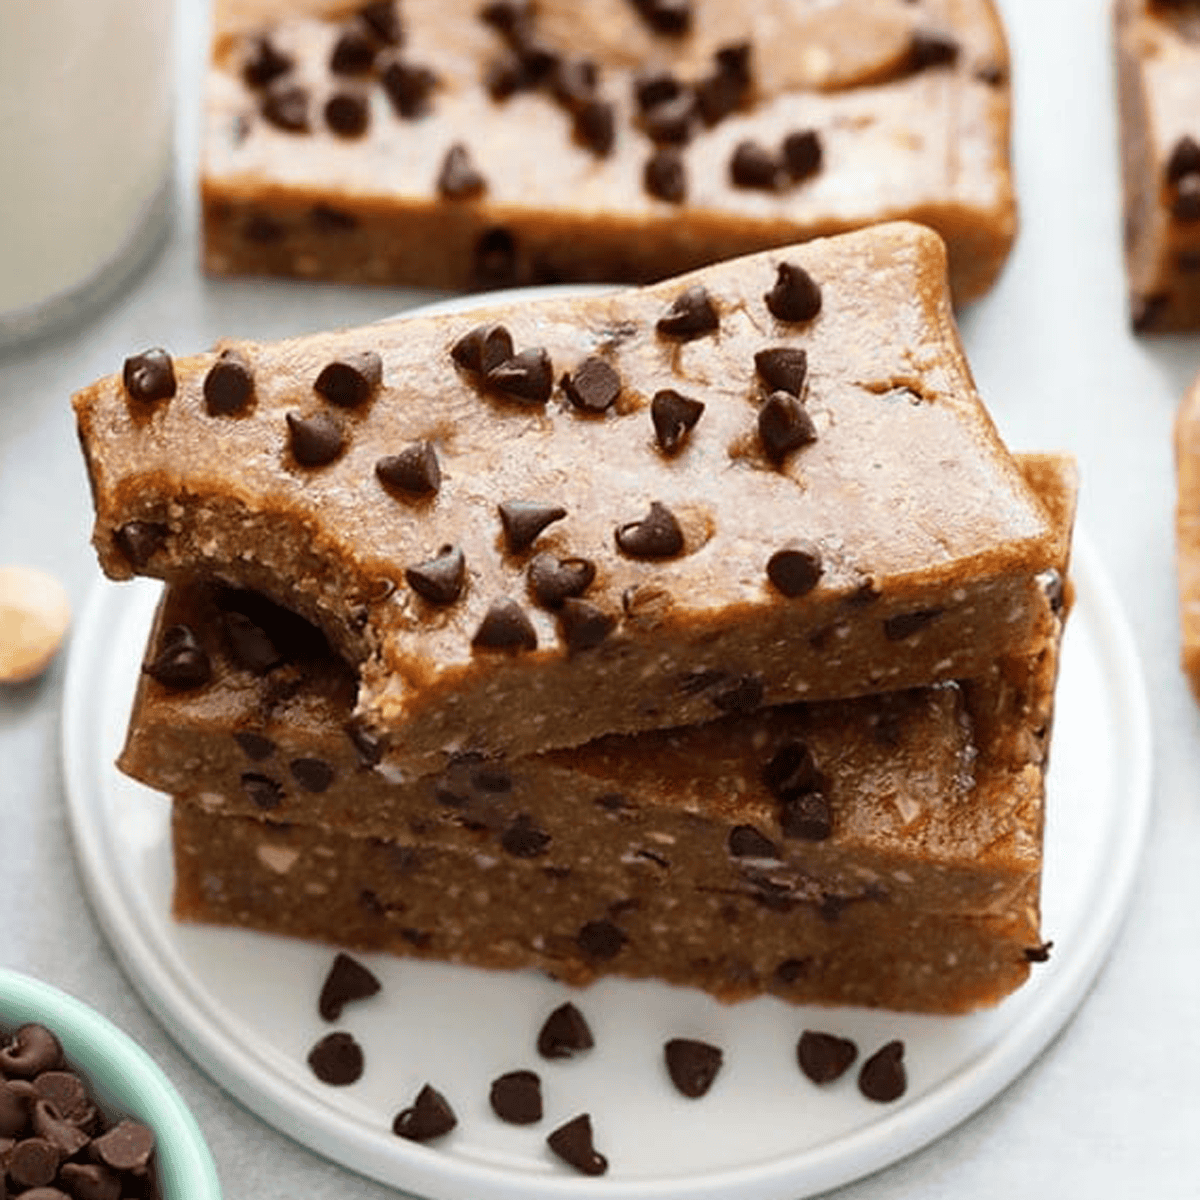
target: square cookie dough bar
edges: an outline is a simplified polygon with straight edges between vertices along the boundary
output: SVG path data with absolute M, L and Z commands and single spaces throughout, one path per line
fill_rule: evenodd
M 569 281 L 646 282 L 754 251 L 900 218 L 925 222 L 946 238 L 955 300 L 970 300 L 992 285 L 1011 249 L 1017 222 L 1009 155 L 1010 101 L 1008 54 L 1003 28 L 991 0 L 925 0 L 920 5 L 874 0 L 770 0 L 766 3 L 608 0 L 419 0 L 361 5 L 306 0 L 217 0 L 203 132 L 202 192 L 205 266 L 215 274 L 253 273 L 468 290 L 489 286 Z
M 147 353 L 74 398 L 97 514 L 94 540 L 104 569 L 117 579 L 138 572 L 174 580 L 207 576 L 264 593 L 318 624 L 357 668 L 360 736 L 394 777 L 433 773 L 462 753 L 513 756 L 775 704 L 892 690 L 978 675 L 1001 656 L 1036 652 L 1054 621 L 1038 576 L 1063 562 L 1070 530 L 1054 523 L 1003 445 L 975 390 L 950 312 L 942 241 L 923 227 L 899 223 L 726 263 L 647 289 L 403 320 L 269 345 L 231 342 L 187 360 Z

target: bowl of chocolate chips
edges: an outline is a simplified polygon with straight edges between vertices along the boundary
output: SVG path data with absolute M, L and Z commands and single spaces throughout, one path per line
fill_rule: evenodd
M 146 1052 L 108 1020 L 82 1002 L 46 983 L 0 968 L 0 1200 L 220 1200 L 221 1192 L 213 1162 L 197 1123 L 171 1083 Z

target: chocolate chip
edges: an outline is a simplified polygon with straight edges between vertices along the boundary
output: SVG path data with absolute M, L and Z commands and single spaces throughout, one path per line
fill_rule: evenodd
M 594 60 L 579 58 L 568 58 L 556 61 L 551 82 L 551 89 L 556 100 L 570 111 L 577 112 L 595 98 L 599 75 Z
M 171 690 L 182 691 L 201 687 L 208 683 L 212 675 L 211 662 L 192 629 L 181 623 L 168 628 L 162 636 L 158 652 L 154 659 L 143 667 L 143 671 L 157 682 Z M 0 1057 L 0 1069 L 4 1063 Z
M 384 740 L 381 735 L 355 720 L 347 723 L 344 727 L 344 731 L 357 753 L 363 767 L 375 767 L 382 759 L 385 747 Z
M 474 165 L 467 147 L 460 141 L 450 146 L 443 159 L 436 182 L 437 191 L 443 198 L 453 200 L 473 199 L 482 195 L 486 189 L 486 179 Z
M 562 600 L 560 611 L 560 628 L 569 654 L 581 653 L 594 648 L 606 640 L 616 626 L 616 618 L 588 601 L 572 598 Z
M 438 82 L 437 76 L 427 68 L 410 64 L 398 60 L 389 64 L 382 73 L 381 83 L 397 115 L 405 119 L 415 119 L 425 115 L 429 110 L 432 93 Z
M 117 1200 L 122 1194 L 122 1186 L 119 1175 L 100 1164 L 90 1163 L 66 1162 L 59 1168 L 59 1180 L 72 1200 Z M 57 1196 L 49 1195 L 43 1200 L 57 1200 Z
M 594 1039 L 586 1020 L 576 1006 L 569 1002 L 558 1007 L 547 1017 L 540 1030 L 537 1039 L 537 1050 L 542 1057 L 549 1059 L 569 1058 L 594 1046 Z
M 643 173 L 643 185 L 648 194 L 671 203 L 680 204 L 685 200 L 687 192 L 686 170 L 682 154 L 675 146 L 662 146 L 655 150 L 646 163 Z
M 732 857 L 779 860 L 779 848 L 752 825 L 743 824 L 734 826 L 730 831 L 728 838 L 728 851 Z
M 326 102 L 323 109 L 324 122 L 332 132 L 343 138 L 355 138 L 363 136 L 368 128 L 370 111 L 366 97 L 358 93 L 344 91 L 333 94 Z
M 639 559 L 653 559 L 668 558 L 680 553 L 684 546 L 683 533 L 673 513 L 662 503 L 654 501 L 650 506 L 647 516 L 638 521 L 619 526 L 615 532 L 617 547 L 627 556 Z
M 821 139 L 815 130 L 795 131 L 785 136 L 781 149 L 784 170 L 793 182 L 800 182 L 818 173 L 823 162 L 823 151 Z
M 617 956 L 628 939 L 624 932 L 612 922 L 603 919 L 585 923 L 576 934 L 576 943 L 580 950 L 587 958 L 599 961 L 607 961 Z
M 377 977 L 366 967 L 344 952 L 338 952 L 324 981 L 318 1000 L 318 1012 L 323 1019 L 331 1022 L 339 1020 L 346 1004 L 373 996 L 381 990 L 381 985 Z
M 797 397 L 802 393 L 807 373 L 807 353 L 803 348 L 784 346 L 765 348 L 757 352 L 754 359 L 756 372 L 771 392 L 781 391 Z
M 251 732 L 239 731 L 232 734 L 235 740 L 247 758 L 255 762 L 263 761 L 272 756 L 276 749 L 275 743 L 267 737 Z
M 62 1064 L 63 1057 L 61 1044 L 55 1034 L 47 1027 L 35 1022 L 22 1024 L 14 1031 L 6 1044 L 0 1048 L 0 1075 L 9 1079 L 32 1079 L 43 1072 L 56 1069 Z
M 380 41 L 388 45 L 399 45 L 403 39 L 403 29 L 397 7 L 393 0 L 373 0 L 360 8 L 358 14 L 360 18 Z
M 129 521 L 114 533 L 115 544 L 132 566 L 136 568 L 144 567 L 157 550 L 163 546 L 167 538 L 169 531 L 165 524 L 143 521 Z
M 500 1119 L 510 1124 L 523 1125 L 536 1123 L 542 1119 L 543 1108 L 539 1075 L 529 1070 L 516 1070 L 500 1076 L 491 1083 L 489 1098 L 492 1109 Z
M 799 1067 L 808 1079 L 819 1085 L 830 1083 L 842 1076 L 858 1056 L 857 1046 L 852 1040 L 828 1033 L 805 1030 L 797 1044 L 797 1056 Z
M 729 170 L 731 181 L 735 186 L 748 189 L 775 190 L 782 165 L 774 153 L 753 140 L 743 140 L 736 146 L 730 159 Z
M 1053 941 L 1047 941 L 1037 946 L 1027 947 L 1023 951 L 1025 960 L 1030 963 L 1044 963 L 1050 960 L 1050 953 L 1053 946 Z
M 322 759 L 311 757 L 302 757 L 291 760 L 289 769 L 297 785 L 306 792 L 317 794 L 325 792 L 333 783 L 335 776 L 334 768 Z
M 770 291 L 763 296 L 769 310 L 778 320 L 791 323 L 805 322 L 814 318 L 821 309 L 822 298 L 820 288 L 804 268 L 788 262 L 778 264 L 776 282 Z
M 465 557 L 460 547 L 447 545 L 441 548 L 435 558 L 406 569 L 405 577 L 410 587 L 426 600 L 434 605 L 447 605 L 457 600 L 461 594 L 465 578 Z
M 595 1150 L 590 1115 L 583 1113 L 553 1131 L 546 1139 L 547 1145 L 562 1160 L 583 1174 L 591 1176 L 603 1175 L 608 1169 L 607 1159 Z
M 892 616 L 883 622 L 883 631 L 888 641 L 901 641 L 913 636 L 925 628 L 942 614 L 943 609 L 924 609 Z
M 425 1084 L 420 1090 L 413 1105 L 401 1111 L 395 1118 L 392 1128 L 395 1134 L 406 1139 L 422 1143 L 442 1137 L 454 1129 L 457 1123 L 455 1114 L 444 1096 L 429 1084 Z
M 39 1137 L 27 1137 L 17 1142 L 6 1156 L 8 1176 L 20 1188 L 43 1188 L 54 1180 L 61 1157 L 59 1149 L 46 1139 Z
M 784 837 L 808 841 L 822 841 L 831 837 L 833 825 L 830 805 L 824 793 L 818 790 L 810 790 L 786 798 L 780 807 L 780 827 Z
M 282 131 L 290 133 L 306 133 L 309 129 L 309 95 L 306 89 L 296 85 L 285 85 L 269 88 L 262 98 L 261 109 L 263 117 L 271 124 Z
M 722 712 L 730 714 L 752 712 L 761 706 L 764 692 L 761 680 L 753 676 L 744 676 L 733 680 L 730 684 L 711 696 L 712 704 Z
M 440 466 L 434 446 L 429 441 L 420 441 L 412 444 L 396 455 L 379 459 L 375 465 L 375 474 L 383 484 L 412 496 L 426 496 L 438 491 L 441 481 Z
M 675 1037 L 664 1044 L 664 1056 L 669 1076 L 679 1092 L 690 1098 L 700 1098 L 709 1091 L 723 1063 L 723 1053 L 718 1047 L 702 1041 Z
M 665 69 L 651 68 L 636 74 L 633 83 L 634 98 L 640 112 L 645 113 L 657 106 L 674 100 L 687 94 L 684 88 L 675 76 Z
M 242 774 L 240 778 L 241 786 L 249 801 L 260 811 L 272 811 L 280 806 L 283 800 L 283 788 L 277 781 L 268 776 L 258 773 L 248 772 Z
M 507 772 L 492 768 L 483 768 L 473 772 L 471 776 L 471 785 L 478 790 L 494 794 L 505 794 L 513 791 L 513 783 L 512 778 Z
M 769 581 L 784 596 L 794 598 L 807 594 L 818 584 L 823 572 L 821 553 L 816 544 L 809 541 L 798 541 L 771 555 L 767 562 L 766 571 Z
M 577 408 L 590 413 L 604 412 L 614 403 L 620 394 L 621 380 L 614 368 L 602 358 L 593 356 L 584 360 L 573 373 L 564 374 L 560 381 L 562 387 L 570 402 Z
M 282 664 L 284 659 L 267 633 L 242 612 L 231 611 L 222 614 L 221 623 L 233 656 L 241 666 L 258 674 L 265 674 Z
M 561 506 L 546 504 L 535 501 L 517 501 L 500 502 L 498 508 L 509 552 L 516 554 L 527 550 L 546 527 L 567 516 L 567 510 Z
M 23 1095 L 0 1076 L 0 1139 L 18 1137 L 23 1133 L 29 1122 L 29 1107 L 33 1097 Z
M 703 285 L 694 283 L 677 296 L 666 312 L 656 323 L 656 329 L 663 336 L 683 341 L 691 340 L 716 331 L 719 326 L 719 317 L 714 305 Z
M 573 123 L 573 139 L 599 157 L 604 157 L 610 154 L 615 143 L 616 125 L 614 108 L 611 103 L 597 99 L 592 99 L 583 104 L 574 114 Z
M 911 37 L 908 55 L 908 63 L 910 71 L 919 71 L 931 68 L 952 65 L 957 61 L 960 50 L 959 42 L 949 35 L 938 31 L 924 30 L 914 30 Z
M 542 405 L 548 401 L 553 389 L 553 371 L 551 361 L 545 349 L 540 347 L 523 350 L 486 371 L 485 379 L 489 388 L 523 404 Z
M 148 404 L 173 397 L 176 392 L 176 379 L 171 356 L 162 348 L 154 348 L 125 359 L 123 370 L 123 380 L 126 391 L 132 399 Z
M 1153 332 L 1158 325 L 1161 318 L 1170 306 L 1171 298 L 1168 293 L 1154 293 L 1148 295 L 1131 297 L 1130 308 L 1131 327 L 1136 333 Z
M 515 0 L 490 0 L 477 11 L 479 18 L 510 39 L 520 37 L 527 28 L 532 18 L 532 11 L 528 3 Z
M 549 834 L 535 825 L 527 814 L 520 814 L 501 836 L 500 845 L 509 854 L 518 858 L 533 858 L 544 854 L 550 846 L 551 838 Z
M 776 798 L 786 802 L 803 793 L 809 792 L 823 785 L 823 781 L 811 751 L 805 743 L 795 740 L 782 743 L 763 769 L 762 782 Z
M 452 345 L 450 352 L 452 358 L 460 367 L 484 375 L 512 357 L 515 350 L 511 335 L 504 325 L 496 324 L 475 326 Z
M 133 1120 L 125 1119 L 93 1141 L 91 1149 L 104 1164 L 117 1171 L 137 1172 L 146 1167 L 154 1150 L 155 1138 L 153 1131 L 147 1126 Z
M 360 76 L 368 73 L 373 69 L 378 48 L 375 38 L 369 36 L 368 31 L 358 26 L 350 26 L 341 32 L 334 45 L 329 62 L 329 71 L 336 75 Z
M 243 355 L 233 348 L 223 351 L 204 379 L 203 390 L 207 413 L 212 416 L 234 415 L 245 410 L 253 394 L 254 380 L 249 364 Z
M 286 228 L 281 222 L 266 214 L 259 212 L 253 212 L 247 219 L 242 232 L 246 240 L 256 244 L 265 245 L 276 243 L 282 241 L 286 235 Z
M 508 598 L 502 598 L 492 603 L 472 638 L 472 649 L 510 651 L 531 651 L 537 648 L 537 636 L 533 625 L 519 604 Z
M 715 55 L 715 70 L 696 85 L 696 105 L 702 119 L 709 127 L 714 126 L 746 103 L 750 92 L 750 43 L 736 43 L 718 49 Z
M 557 609 L 569 598 L 582 595 L 594 581 L 595 567 L 591 560 L 575 557 L 562 558 L 547 552 L 537 554 L 530 563 L 527 574 L 530 587 L 538 603 L 547 608 Z
M 332 1086 L 346 1086 L 354 1083 L 362 1076 L 364 1065 L 363 1051 L 353 1035 L 347 1032 L 333 1032 L 318 1041 L 307 1057 L 309 1066 L 320 1081 Z
M 313 385 L 315 390 L 331 403 L 341 408 L 352 409 L 361 405 L 373 396 L 380 386 L 382 379 L 382 360 L 377 352 L 369 350 L 351 354 L 329 363 L 322 369 Z
M 1179 181 L 1171 206 L 1172 217 L 1177 221 L 1183 223 L 1190 223 L 1200 220 L 1200 175 L 1187 175 Z
M 791 958 L 781 961 L 774 970 L 774 977 L 777 983 L 786 987 L 791 987 L 807 977 L 810 972 L 812 964 L 811 958 L 806 957 L 802 958 Z
M 661 35 L 674 37 L 686 34 L 692 26 L 692 0 L 632 0 L 638 12 L 654 32 Z
M 255 38 L 250 52 L 242 68 L 242 76 L 247 85 L 252 88 L 261 88 L 271 83 L 292 69 L 293 60 L 278 50 L 266 36 Z
M 68 1158 L 76 1154 L 91 1141 L 90 1135 L 81 1128 L 81 1123 L 67 1119 L 60 1111 L 56 1103 L 43 1099 L 35 1102 L 33 1114 L 33 1126 L 36 1136 L 50 1143 L 58 1151 L 62 1158 Z M 91 1109 L 88 1115 L 94 1119 L 96 1110 Z
M 902 1041 L 894 1040 L 885 1045 L 864 1062 L 858 1077 L 858 1087 L 862 1094 L 869 1099 L 882 1103 L 892 1102 L 903 1095 L 907 1086 L 906 1070 L 903 1063 L 904 1045 Z
M 301 466 L 313 468 L 329 464 L 340 456 L 344 448 L 344 435 L 340 424 L 331 414 L 320 411 L 307 419 L 294 412 L 286 414 L 289 437 L 289 444 L 293 458 Z
M 694 99 L 690 93 L 681 91 L 646 108 L 641 119 L 642 128 L 650 139 L 659 144 L 682 145 L 690 141 L 695 111 Z
M 788 392 L 778 391 L 771 394 L 759 409 L 757 420 L 757 428 L 759 439 L 766 457 L 778 468 L 792 452 L 817 440 L 816 426 L 803 403 Z
M 697 423 L 705 407 L 703 403 L 683 395 L 672 389 L 662 389 L 654 395 L 651 405 L 651 417 L 659 446 L 667 454 L 675 453 L 682 445 L 690 431 Z
M 1200 143 L 1189 135 L 1183 135 L 1176 141 L 1166 164 L 1165 175 L 1168 186 L 1175 186 L 1186 176 L 1200 174 Z

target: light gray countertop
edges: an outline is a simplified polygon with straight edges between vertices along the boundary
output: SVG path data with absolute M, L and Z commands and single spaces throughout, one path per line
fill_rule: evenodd
M 963 1125 L 897 1165 L 836 1193 L 847 1200 L 871 1200 L 920 1194 L 928 1200 L 1044 1195 L 1051 1179 L 1069 1195 L 1195 1195 L 1197 1182 L 1195 1086 L 1200 1060 L 1200 973 L 1194 962 L 1200 895 L 1200 716 L 1179 670 L 1173 543 L 1174 478 L 1170 432 L 1177 400 L 1200 365 L 1200 337 L 1133 338 L 1126 322 L 1108 5 L 1102 0 L 1002 0 L 1013 47 L 1017 113 L 1014 144 L 1023 223 L 1017 249 L 997 289 L 959 318 L 978 383 L 1008 443 L 1016 449 L 1065 449 L 1078 456 L 1083 482 L 1080 520 L 1097 547 L 1133 626 L 1149 689 L 1155 744 L 1154 810 L 1139 885 L 1109 961 L 1075 1018 L 1027 1073 Z M 197 107 L 206 18 L 202 0 L 180 0 L 179 189 L 168 246 L 109 308 L 59 337 L 0 356 L 0 562 L 40 565 L 61 579 L 78 607 L 98 576 L 89 543 L 90 504 L 67 399 L 75 388 L 115 369 L 130 350 L 161 343 L 182 353 L 207 346 L 226 333 L 262 339 L 372 320 L 431 297 L 415 291 L 205 279 L 198 270 L 195 171 Z M 0 961 L 87 999 L 148 1049 L 178 1086 L 208 1138 L 229 1200 L 395 1196 L 304 1150 L 237 1106 L 179 1050 L 130 988 L 89 909 L 73 860 L 58 753 L 64 658 L 42 680 L 0 692 Z

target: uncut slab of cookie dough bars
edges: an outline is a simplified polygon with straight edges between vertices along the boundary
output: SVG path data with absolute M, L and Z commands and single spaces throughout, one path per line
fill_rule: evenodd
M 895 224 L 730 261 L 643 289 L 408 319 L 266 345 L 231 340 L 187 358 L 151 349 L 74 398 L 96 510 L 94 543 L 107 574 L 166 579 L 120 766 L 173 798 L 177 916 L 488 967 L 538 967 L 571 984 L 613 973 L 697 986 L 729 1000 L 770 991 L 787 999 L 955 1013 L 1000 1000 L 1046 955 L 1038 914 L 1044 787 L 1076 485 L 1071 464 L 1056 455 L 1011 456 L 976 394 L 951 315 L 943 242 L 922 226 Z

